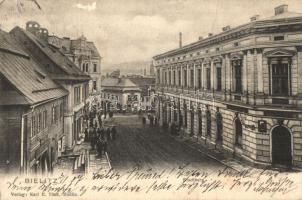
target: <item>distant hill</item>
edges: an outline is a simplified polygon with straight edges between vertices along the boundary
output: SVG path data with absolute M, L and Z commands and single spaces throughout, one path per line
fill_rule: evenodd
M 116 64 L 112 64 L 104 65 L 102 69 L 102 74 L 105 75 L 106 73 L 110 73 L 109 74 L 115 70 L 119 69 L 121 74 L 123 75 L 126 74 L 143 74 L 143 70 L 146 69 L 147 76 L 150 72 L 150 67 L 151 61 L 135 61 L 133 62 L 128 62 Z

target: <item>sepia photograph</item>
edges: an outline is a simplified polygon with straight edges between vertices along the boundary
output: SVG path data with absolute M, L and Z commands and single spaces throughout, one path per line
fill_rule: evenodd
M 136 199 L 165 200 L 276 200 L 302 200 L 302 0 L 0 0 L 0 200 L 64 200 Z

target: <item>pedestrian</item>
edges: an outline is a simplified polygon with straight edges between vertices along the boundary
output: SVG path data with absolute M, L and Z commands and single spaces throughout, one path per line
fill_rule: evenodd
M 172 135 L 175 135 L 175 126 L 174 122 L 172 122 L 170 132 L 171 130 L 170 134 Z
M 95 138 L 96 140 L 94 133 L 94 131 L 92 131 L 91 134 L 90 143 L 91 141 L 91 149 L 94 150 L 95 148 Z
M 116 138 L 116 128 L 113 126 L 111 131 L 112 135 L 112 140 L 114 141 Z
M 154 121 L 155 123 L 156 126 L 158 124 L 158 120 L 156 116 Z
M 98 126 L 97 131 L 97 138 L 100 138 L 101 136 L 101 130 Z
M 110 137 L 110 129 L 109 126 L 106 130 L 106 136 L 105 140 L 108 140 Z
M 107 153 L 107 148 L 108 144 L 106 138 L 103 143 L 103 149 L 104 153 Z
M 143 125 L 147 124 L 146 123 L 146 117 L 144 116 L 143 115 L 142 120 Z
M 105 138 L 105 131 L 102 127 L 101 129 L 100 136 L 101 140 L 104 140 Z
M 89 129 L 85 128 L 84 135 L 85 135 L 84 140 L 86 143 L 89 139 L 88 138 L 88 130 Z
M 150 117 L 150 126 L 153 126 L 154 118 L 152 114 Z
M 97 145 L 98 155 L 100 157 L 102 157 L 103 143 L 103 139 L 102 141 L 100 137 L 97 141 L 98 141 Z

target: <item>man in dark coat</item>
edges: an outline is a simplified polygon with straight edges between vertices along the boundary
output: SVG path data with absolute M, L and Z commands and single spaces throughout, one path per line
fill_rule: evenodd
M 110 128 L 107 128 L 106 131 L 106 139 L 107 141 L 110 137 Z
M 96 149 L 95 148 L 95 144 L 96 136 L 94 130 L 91 131 L 91 136 L 90 134 L 91 138 L 90 136 L 91 146 L 92 150 Z
M 154 118 L 152 114 L 150 117 L 150 126 L 153 126 Z
M 142 120 L 143 125 L 147 124 L 146 123 L 146 119 L 143 115 Z
M 88 138 L 88 130 L 89 129 L 85 128 L 84 135 L 85 135 L 84 140 L 85 142 L 89 141 Z
M 111 131 L 112 135 L 112 140 L 115 140 L 116 138 L 116 128 L 113 126 Z
M 100 137 L 97 141 L 97 145 L 98 155 L 100 157 L 102 157 L 103 143 L 103 139 L 102 141 Z

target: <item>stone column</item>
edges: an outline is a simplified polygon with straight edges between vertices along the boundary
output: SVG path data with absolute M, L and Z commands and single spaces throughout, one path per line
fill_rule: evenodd
M 194 83 L 193 88 L 195 88 L 197 84 L 196 83 L 197 78 L 196 77 L 197 73 L 196 75 L 196 65 L 195 62 L 193 68 L 194 66 L 194 71 L 193 80 L 194 78 L 193 85 Z

